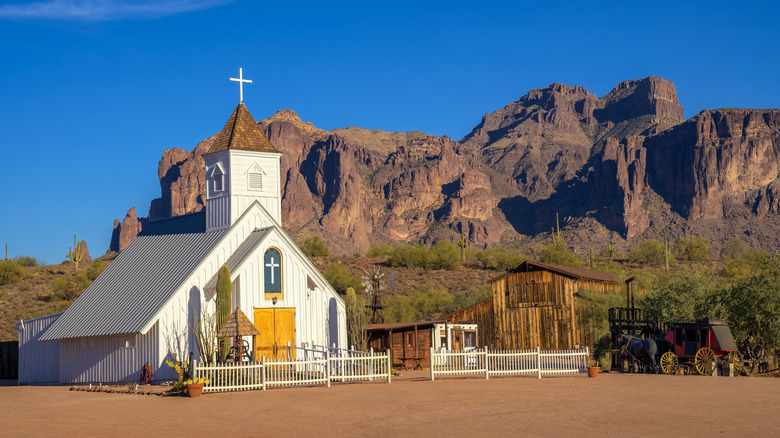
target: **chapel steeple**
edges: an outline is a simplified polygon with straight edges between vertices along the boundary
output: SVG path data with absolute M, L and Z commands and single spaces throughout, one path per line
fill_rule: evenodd
M 206 168 L 206 232 L 228 229 L 254 201 L 258 201 L 279 224 L 281 224 L 281 198 L 280 165 L 281 153 L 272 145 L 241 100 L 210 149 L 203 156 Z M 240 75 L 241 80 L 234 80 L 242 86 L 247 81 Z

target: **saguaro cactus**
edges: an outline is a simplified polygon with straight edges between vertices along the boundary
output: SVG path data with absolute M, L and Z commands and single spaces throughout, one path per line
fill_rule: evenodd
M 74 273 L 76 273 L 78 269 L 78 264 L 82 259 L 82 252 L 80 247 L 78 243 L 76 234 L 74 234 L 74 247 L 69 249 L 68 259 L 74 264 Z
M 465 263 L 465 250 L 467 246 L 464 235 L 463 229 L 462 226 L 460 231 L 461 235 L 461 239 L 458 243 L 459 248 L 460 246 L 461 253 L 461 257 L 462 263 Z
M 216 304 L 217 310 L 217 324 L 216 331 L 220 331 L 226 322 L 230 315 L 231 305 L 232 282 L 230 276 L 230 271 L 228 267 L 224 265 L 218 271 Z M 228 337 L 220 337 L 219 342 L 221 346 L 220 353 L 220 361 L 223 362 L 227 354 L 229 347 L 230 349 Z
M 670 251 L 667 238 L 668 237 L 664 236 L 664 245 L 663 249 L 664 257 L 665 271 L 667 271 L 667 273 L 669 269 Z
M 594 269 L 594 260 L 593 249 L 591 248 L 589 248 L 589 264 L 590 269 Z

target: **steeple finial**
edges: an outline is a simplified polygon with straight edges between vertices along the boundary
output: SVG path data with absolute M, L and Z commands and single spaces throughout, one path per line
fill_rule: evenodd
M 239 78 L 229 78 L 230 81 L 237 82 L 239 83 L 240 103 L 243 103 L 243 83 L 252 83 L 252 80 L 249 80 L 243 79 L 242 68 L 239 68 Z

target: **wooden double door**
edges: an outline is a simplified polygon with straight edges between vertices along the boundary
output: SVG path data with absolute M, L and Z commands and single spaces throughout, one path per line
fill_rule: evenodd
M 255 336 L 254 346 L 255 360 L 259 360 L 264 355 L 266 359 L 281 360 L 287 360 L 287 343 L 295 347 L 295 308 L 270 308 L 254 309 L 254 325 L 261 334 Z M 295 358 L 295 349 L 290 349 L 290 357 Z

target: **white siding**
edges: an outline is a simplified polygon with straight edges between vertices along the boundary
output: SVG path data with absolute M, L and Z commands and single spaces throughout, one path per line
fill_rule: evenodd
M 62 313 L 50 315 L 25 321 L 15 325 L 19 330 L 19 360 L 18 365 L 19 371 L 18 384 L 43 383 L 59 383 L 59 365 L 60 341 L 41 342 L 37 340 L 43 333 Z
M 235 222 L 244 211 L 256 200 L 262 205 L 276 222 L 281 224 L 281 197 L 280 164 L 281 154 L 234 150 L 230 150 L 229 161 L 230 167 L 231 223 Z M 263 174 L 263 186 L 261 191 L 248 190 L 248 175 L 250 171 L 260 168 Z
M 166 379 L 167 367 L 159 356 L 158 349 L 158 327 L 157 323 L 146 335 L 133 334 L 71 339 L 61 339 L 60 360 L 60 383 L 122 383 L 139 380 L 142 366 L 147 362 L 151 365 L 155 380 Z

